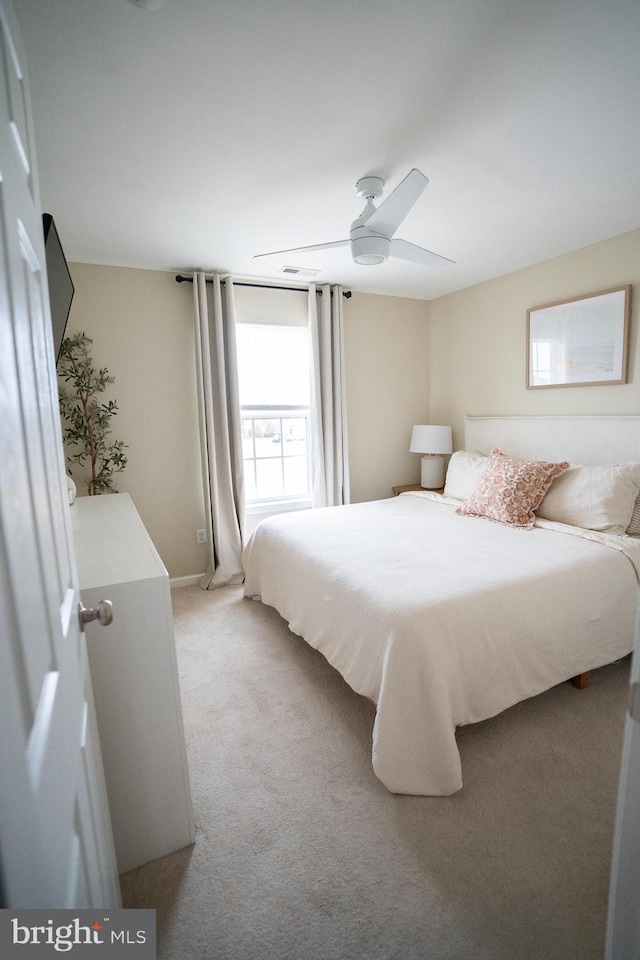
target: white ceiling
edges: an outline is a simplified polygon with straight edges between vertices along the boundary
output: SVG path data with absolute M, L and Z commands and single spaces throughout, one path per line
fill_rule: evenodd
M 122 0 L 16 0 L 30 79 L 43 208 L 54 215 L 69 260 L 167 270 L 216 269 L 246 276 L 278 276 L 282 264 L 322 268 L 317 282 L 339 282 L 354 290 L 429 299 L 640 227 L 640 3 L 636 0 L 200 0 L 168 0 L 163 8 L 146 12 Z M 425 267 L 391 260 L 379 266 L 354 266 L 347 249 L 294 255 L 272 261 L 252 261 L 256 253 L 345 238 L 362 205 L 354 181 L 369 174 L 384 177 L 388 193 L 412 167 L 418 167 L 431 182 L 396 234 L 456 261 L 454 266 Z

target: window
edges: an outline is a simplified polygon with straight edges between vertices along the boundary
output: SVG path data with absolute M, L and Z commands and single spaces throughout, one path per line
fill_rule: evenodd
M 306 294 L 300 322 L 256 321 L 243 319 L 238 303 L 236 327 L 246 502 L 252 504 L 288 500 L 307 500 L 309 496 L 309 458 L 308 454 L 309 386 L 310 380 L 308 330 L 306 323 Z

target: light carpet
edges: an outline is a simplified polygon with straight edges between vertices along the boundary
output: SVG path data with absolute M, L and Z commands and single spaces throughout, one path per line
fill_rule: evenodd
M 241 586 L 203 592 L 196 586 L 173 591 L 179 666 L 196 826 L 196 845 L 136 869 L 121 878 L 124 906 L 157 908 L 159 960 L 555 960 L 602 960 L 611 849 L 629 665 L 628 659 L 596 671 L 584 692 L 565 683 L 492 719 L 457 731 L 465 787 L 450 798 L 394 796 L 375 778 L 370 761 L 374 706 L 354 693 L 320 655 L 292 633 L 273 609 L 243 598 Z

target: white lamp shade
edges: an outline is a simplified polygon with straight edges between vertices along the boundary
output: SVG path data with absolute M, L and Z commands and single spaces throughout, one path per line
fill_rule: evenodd
M 436 425 L 414 425 L 413 428 L 410 446 L 410 452 L 430 454 L 448 454 L 452 453 L 452 431 L 450 426 Z

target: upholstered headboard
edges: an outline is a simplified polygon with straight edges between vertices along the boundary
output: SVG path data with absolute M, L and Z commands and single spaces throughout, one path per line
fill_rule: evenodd
M 604 464 L 640 462 L 640 416 L 536 416 L 486 417 L 466 416 L 465 421 L 465 450 L 488 454 L 493 446 L 498 446 L 508 455 L 519 458 L 551 460 L 566 460 L 575 464 Z

